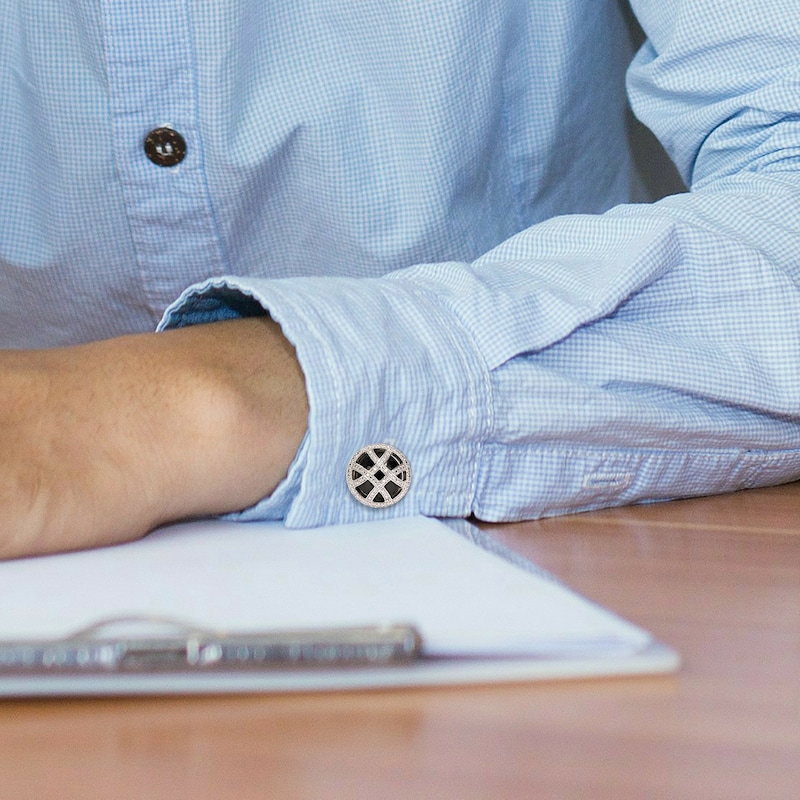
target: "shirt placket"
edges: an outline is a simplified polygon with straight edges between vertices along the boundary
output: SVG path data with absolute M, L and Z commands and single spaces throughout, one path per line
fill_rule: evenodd
M 203 143 L 199 132 L 194 59 L 188 3 L 184 0 L 160 0 L 155 4 L 146 0 L 102 0 L 104 37 L 116 165 L 142 285 L 142 299 L 156 317 L 187 285 L 199 279 L 225 273 L 224 258 L 204 170 Z

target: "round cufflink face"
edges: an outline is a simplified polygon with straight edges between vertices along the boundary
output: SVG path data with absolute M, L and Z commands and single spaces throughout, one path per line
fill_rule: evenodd
M 354 498 L 366 506 L 374 508 L 384 508 L 397 503 L 405 496 L 411 484 L 411 472 L 408 460 L 397 448 L 387 444 L 380 443 L 366 446 L 355 453 L 348 464 L 347 475 L 347 485 Z

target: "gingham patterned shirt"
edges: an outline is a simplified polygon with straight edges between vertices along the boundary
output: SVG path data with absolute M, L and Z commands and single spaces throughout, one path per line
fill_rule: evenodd
M 310 404 L 309 431 L 284 483 L 241 517 L 280 517 L 297 527 L 417 513 L 505 520 L 782 482 L 800 477 L 800 9 L 798 0 L 634 0 L 632 6 L 649 39 L 634 57 L 618 0 L 306 0 L 0 0 L 0 345 L 51 346 L 162 326 L 176 326 L 269 311 L 293 343 L 305 372 Z M 376 511 L 350 497 L 344 471 L 355 450 L 374 442 L 390 442 L 409 457 L 412 488 L 399 504 Z M 629 102 L 670 154 L 691 191 L 642 203 L 626 137 L 626 70 Z M 150 129 L 174 127 L 188 143 L 185 160 L 169 169 L 150 163 L 141 146 Z

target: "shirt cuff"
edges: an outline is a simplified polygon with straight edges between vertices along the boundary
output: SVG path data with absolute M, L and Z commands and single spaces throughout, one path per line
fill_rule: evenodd
M 165 313 L 158 330 L 220 320 L 269 313 L 295 348 L 305 376 L 310 410 L 307 434 L 286 478 L 271 496 L 235 516 L 240 519 L 283 518 L 289 527 L 306 527 L 419 514 L 448 517 L 467 517 L 473 509 L 481 447 L 493 423 L 490 373 L 469 334 L 456 317 L 413 286 L 384 278 L 300 278 L 277 280 L 225 277 L 212 279 L 188 288 Z M 361 447 L 382 442 L 401 450 L 410 463 L 412 479 L 408 493 L 395 505 L 376 509 L 363 505 L 350 494 L 346 480 L 348 462 Z

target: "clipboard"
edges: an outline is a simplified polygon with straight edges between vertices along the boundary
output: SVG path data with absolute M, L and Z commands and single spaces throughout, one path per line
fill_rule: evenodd
M 351 690 L 669 673 L 679 668 L 679 655 L 647 632 L 587 600 L 467 522 L 412 518 L 301 531 L 288 530 L 276 523 L 240 523 L 212 520 L 168 526 L 135 543 L 89 551 L 0 563 L 0 697 L 128 695 Z

